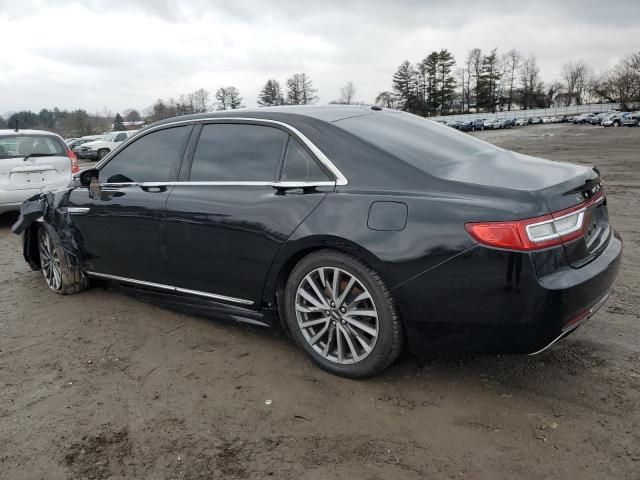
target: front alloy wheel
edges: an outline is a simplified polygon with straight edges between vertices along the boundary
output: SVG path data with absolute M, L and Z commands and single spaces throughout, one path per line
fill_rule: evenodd
M 402 325 L 392 296 L 379 274 L 359 259 L 350 255 L 331 250 L 321 250 L 308 255 L 298 262 L 289 276 L 284 297 L 284 308 L 288 327 L 296 341 L 320 367 L 333 373 L 353 378 L 360 378 L 372 376 L 388 366 L 397 358 L 401 350 L 403 339 Z
M 60 264 L 60 259 L 57 250 L 54 245 L 50 235 L 45 228 L 40 228 L 39 243 L 38 241 L 41 263 L 41 269 L 46 282 L 50 289 L 54 291 L 60 291 L 62 284 L 62 274 Z
M 38 249 L 40 256 L 40 265 L 45 281 L 50 289 L 56 293 L 64 295 L 76 293 L 87 288 L 89 284 L 88 278 L 84 274 L 75 257 L 69 255 L 65 252 L 57 232 L 53 227 L 45 223 L 40 226 L 37 230 L 37 239 Z

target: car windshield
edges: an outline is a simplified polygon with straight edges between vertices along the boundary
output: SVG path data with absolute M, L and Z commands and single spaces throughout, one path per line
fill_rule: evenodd
M 386 152 L 428 173 L 436 174 L 468 159 L 486 157 L 502 149 L 474 137 L 440 125 L 435 122 L 403 112 L 383 112 L 375 114 L 353 117 L 337 121 L 334 124 Z
M 41 135 L 8 135 L 4 136 L 0 136 L 0 159 L 23 157 L 31 155 L 51 156 L 55 155 L 66 156 L 66 151 L 63 146 L 63 142 L 58 141 L 56 137 Z
M 101 136 L 103 137 L 99 139 L 101 140 L 104 141 L 113 141 L 118 132 L 111 132 Z

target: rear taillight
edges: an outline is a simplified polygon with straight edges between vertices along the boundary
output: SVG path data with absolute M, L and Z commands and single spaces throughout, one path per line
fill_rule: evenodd
M 603 200 L 604 196 L 602 192 L 588 201 L 573 207 L 546 215 L 529 219 L 504 222 L 475 222 L 465 224 L 466 231 L 478 242 L 493 247 L 521 251 L 529 251 L 557 246 L 569 241 L 582 237 L 588 224 L 585 220 L 588 207 Z
M 80 169 L 77 158 L 73 151 L 72 150 L 68 148 L 67 150 L 67 154 L 71 162 L 71 167 L 72 174 L 79 173 Z

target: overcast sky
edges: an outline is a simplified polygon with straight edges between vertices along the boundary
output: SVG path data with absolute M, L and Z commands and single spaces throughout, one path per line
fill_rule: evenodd
M 258 93 L 268 77 L 283 81 L 294 72 L 306 72 L 312 79 L 323 104 L 338 97 L 340 86 L 350 79 L 355 83 L 357 100 L 371 103 L 379 91 L 389 89 L 392 75 L 402 60 L 418 61 L 432 51 L 446 48 L 453 52 L 460 65 L 470 48 L 509 50 L 515 48 L 526 54 L 536 54 L 545 80 L 558 78 L 562 64 L 569 60 L 584 60 L 601 72 L 640 46 L 640 0 L 525 1 L 438 1 L 414 0 L 356 1 L 298 0 L 294 1 L 132 0 L 37 1 L 25 0 L 0 0 L 0 114 L 11 110 L 51 108 L 122 111 L 127 108 L 144 109 L 161 97 L 175 96 L 204 87 L 213 93 L 219 86 L 238 86 L 246 106 L 254 106 Z

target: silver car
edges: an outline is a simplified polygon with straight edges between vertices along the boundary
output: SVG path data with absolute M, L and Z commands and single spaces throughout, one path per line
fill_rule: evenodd
M 50 132 L 37 130 L 0 130 L 0 213 L 17 210 L 22 202 L 35 194 L 67 187 L 71 180 L 73 174 L 79 172 L 78 160 L 59 135 Z

